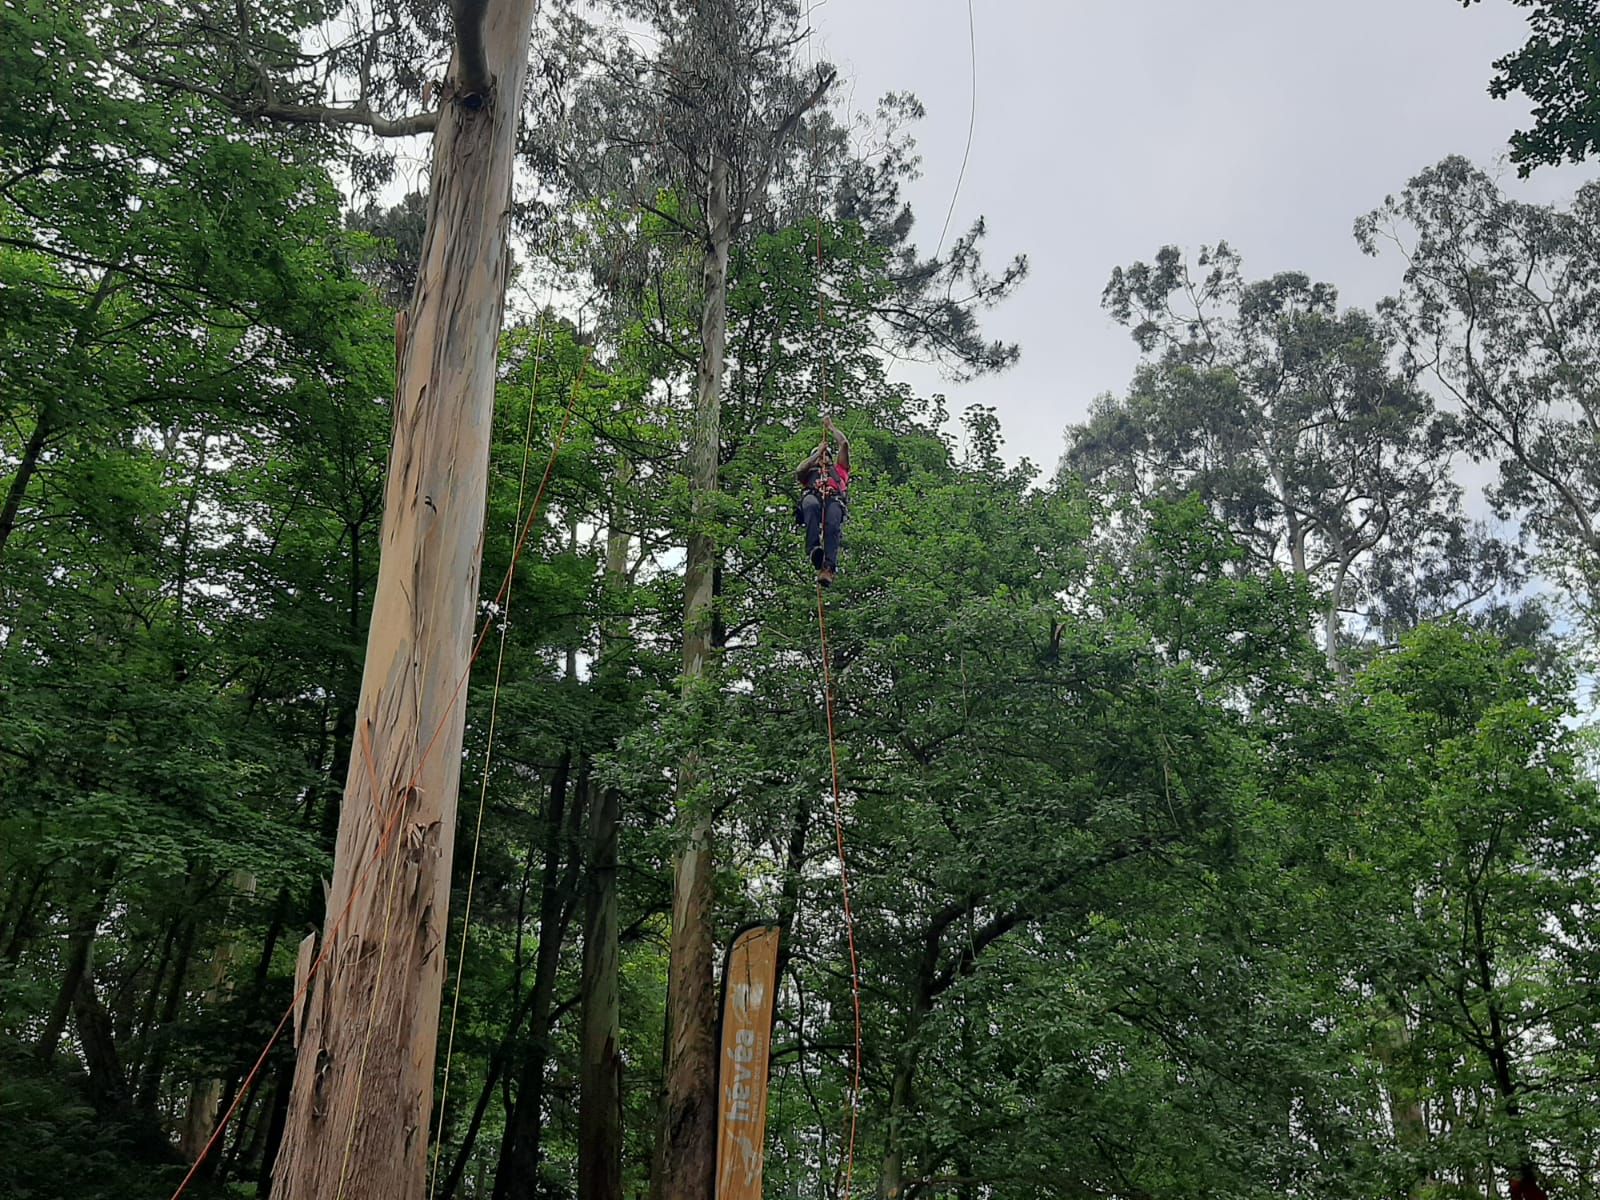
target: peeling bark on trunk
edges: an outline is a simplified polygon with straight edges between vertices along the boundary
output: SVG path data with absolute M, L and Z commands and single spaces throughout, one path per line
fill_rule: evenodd
M 317 1200 L 332 1195 L 418 1200 L 424 1187 L 465 703 L 464 686 L 476 609 L 498 337 L 501 325 L 513 167 L 534 0 L 492 0 L 482 30 L 496 89 L 492 103 L 478 111 L 447 103 L 435 137 L 428 220 L 417 289 L 402 341 L 377 582 L 350 770 L 342 803 L 325 940 L 330 949 L 308 1004 L 274 1190 L 286 1200 Z M 356 880 L 385 851 L 358 893 Z
M 673 915 L 670 945 L 664 1139 L 660 1173 L 651 1190 L 661 1200 L 705 1200 L 713 1188 L 716 1145 L 716 1070 L 714 1038 L 716 1011 L 712 957 L 713 856 L 711 806 L 701 793 L 699 757 L 691 751 L 680 766 L 673 820 L 678 845 L 674 873 Z M 683 689 L 686 700 L 694 697 L 712 651 L 712 588 L 717 546 L 710 525 L 718 486 L 720 393 L 726 337 L 726 287 L 731 235 L 728 162 L 713 153 L 707 191 L 708 240 L 703 265 L 702 342 L 689 464 L 692 523 L 686 565 Z

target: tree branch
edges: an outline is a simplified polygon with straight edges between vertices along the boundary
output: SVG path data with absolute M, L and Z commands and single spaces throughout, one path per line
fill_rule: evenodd
M 155 73 L 123 60 L 117 65 L 132 77 L 150 85 L 214 100 L 236 116 L 243 118 L 263 118 L 291 123 L 365 128 L 378 137 L 405 137 L 434 131 L 438 123 L 438 111 L 420 112 L 397 118 L 389 118 L 372 111 L 364 100 L 349 106 L 320 105 L 287 103 L 256 97 L 240 97 L 197 83 Z
M 449 5 L 454 26 L 457 75 L 455 82 L 455 100 L 474 112 L 485 104 L 493 83 L 488 68 L 483 29 L 488 0 L 451 0 Z
M 766 191 L 773 167 L 780 155 L 784 143 L 798 125 L 803 115 L 819 104 L 837 76 L 833 69 L 829 68 L 822 72 L 814 89 L 798 106 L 785 116 L 773 133 L 766 157 L 755 179 L 743 198 L 743 203 L 738 207 L 741 217 L 747 216 L 753 199 Z

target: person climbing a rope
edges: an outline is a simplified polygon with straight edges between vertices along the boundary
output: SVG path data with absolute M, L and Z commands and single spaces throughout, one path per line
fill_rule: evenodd
M 797 521 L 806 528 L 807 554 L 816 571 L 819 584 L 825 587 L 834 581 L 837 569 L 841 527 L 845 518 L 845 505 L 850 473 L 849 441 L 832 422 L 831 417 L 824 416 L 825 435 L 818 447 L 796 470 L 796 478 L 803 489 L 797 512 Z M 838 451 L 835 457 L 830 445 L 830 437 L 838 442 Z

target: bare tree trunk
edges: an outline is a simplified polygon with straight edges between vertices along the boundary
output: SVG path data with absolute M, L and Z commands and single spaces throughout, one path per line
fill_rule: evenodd
M 570 786 L 573 755 L 569 749 L 563 756 L 552 782 L 545 820 L 538 946 L 529 1012 L 527 1041 L 518 1078 L 515 1105 L 508 1113 L 495 1178 L 493 1200 L 529 1200 L 539 1192 L 538 1182 L 546 1075 L 551 1041 L 551 1018 L 562 946 L 575 906 L 571 895 L 577 874 L 567 822 L 581 816 L 581 794 L 586 778 L 575 788 Z M 569 806 L 579 810 L 569 815 Z
M 585 907 L 581 984 L 581 1035 L 579 1101 L 578 1200 L 622 1200 L 622 1125 L 617 868 L 621 800 L 615 788 L 601 787 L 591 801 L 587 834 Z M 614 506 L 606 548 L 605 577 L 609 594 L 617 596 L 625 585 L 630 537 L 619 529 L 620 499 Z M 626 632 L 625 621 L 621 627 L 604 626 L 598 671 L 603 677 L 611 672 L 615 644 Z M 632 476 L 631 463 L 620 458 L 615 476 L 619 492 Z
M 93 944 L 101 918 L 104 914 L 114 868 L 108 865 L 102 868 L 94 883 L 91 901 L 77 914 L 74 928 L 69 932 L 66 960 L 62 983 L 43 1031 L 35 1047 L 35 1053 L 44 1063 L 51 1060 L 64 1032 L 80 987 L 90 964 Z
M 594 801 L 589 824 L 589 886 L 586 902 L 581 986 L 582 994 L 578 1186 L 579 1200 L 620 1200 L 622 1193 L 622 1106 L 621 1081 L 617 868 L 620 798 L 615 788 L 599 787 Z
M 469 661 L 481 557 L 490 426 L 508 254 L 507 233 L 518 126 L 535 0 L 491 0 L 482 21 L 494 94 L 486 106 L 446 103 L 435 137 L 428 220 L 417 291 L 399 339 L 400 364 L 377 582 L 351 763 L 341 813 L 325 934 L 328 957 L 308 1003 L 281 1152 L 275 1169 L 276 1193 L 287 1200 L 317 1200 L 330 1195 L 418 1200 L 424 1187 L 465 704 L 464 677 Z M 381 853 L 381 862 L 358 892 L 357 880 Z
M 678 845 L 674 874 L 673 913 L 669 958 L 664 1146 L 659 1179 L 651 1181 L 659 1200 L 703 1200 L 711 1194 L 715 1172 L 716 1122 L 714 1025 L 716 1013 L 712 958 L 713 857 L 711 804 L 701 791 L 699 757 L 691 750 L 680 765 L 673 821 Z M 707 202 L 709 233 L 703 268 L 702 342 L 690 456 L 691 530 L 686 564 L 683 690 L 686 701 L 693 703 L 712 651 L 713 579 L 716 556 L 715 534 L 709 527 L 718 485 L 720 392 L 726 336 L 726 289 L 731 233 L 728 163 L 714 151 L 709 176 Z
M 191 1161 L 198 1157 L 213 1130 L 224 1083 L 219 1077 L 194 1081 L 192 1085 L 180 1133 L 180 1146 L 184 1159 Z M 216 949 L 206 975 L 202 1004 L 209 1008 L 232 992 L 227 977 L 239 948 L 238 938 L 231 931 Z M 230 881 L 231 898 L 254 897 L 256 882 L 254 874 L 245 870 L 235 870 Z M 229 907 L 231 916 L 232 898 Z

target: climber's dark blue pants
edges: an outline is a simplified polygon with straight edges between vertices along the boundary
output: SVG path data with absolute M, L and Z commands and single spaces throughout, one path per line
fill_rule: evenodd
M 844 507 L 837 497 L 828 497 L 825 508 L 821 497 L 815 491 L 806 491 L 800 500 L 800 518 L 806 529 L 808 558 L 818 545 L 822 545 L 824 564 L 828 569 L 836 569 L 840 542 L 840 533 L 844 517 Z

